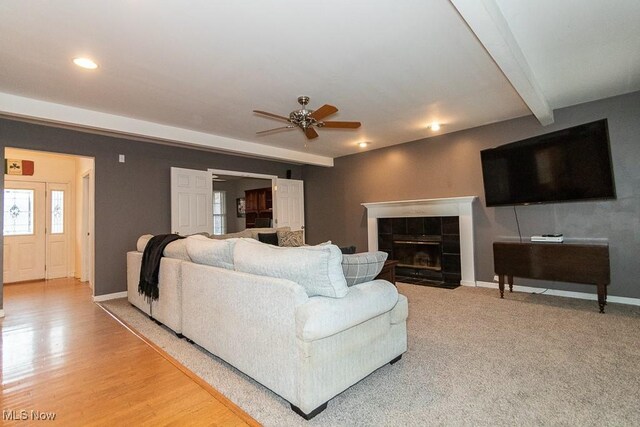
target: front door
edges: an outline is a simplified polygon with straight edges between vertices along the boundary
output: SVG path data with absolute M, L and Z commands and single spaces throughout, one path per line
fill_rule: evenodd
M 21 182 L 6 180 L 4 192 L 4 225 L 3 229 L 4 241 L 3 278 L 5 283 L 32 280 L 37 280 L 45 278 L 45 184 L 36 182 Z

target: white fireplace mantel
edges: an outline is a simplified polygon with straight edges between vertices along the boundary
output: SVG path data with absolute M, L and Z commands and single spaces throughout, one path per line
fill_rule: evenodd
M 476 286 L 475 275 L 473 214 L 473 203 L 478 199 L 477 195 L 461 197 L 409 200 L 366 203 L 361 204 L 367 209 L 368 239 L 369 251 L 378 251 L 378 218 L 422 217 L 433 216 L 458 216 L 460 229 L 461 285 Z

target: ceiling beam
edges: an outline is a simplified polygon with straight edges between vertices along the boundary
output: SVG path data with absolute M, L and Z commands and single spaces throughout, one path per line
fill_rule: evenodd
M 333 158 L 309 153 L 255 143 L 177 127 L 169 126 L 147 121 L 54 103 L 0 92 L 0 115 L 38 122 L 49 123 L 91 132 L 121 136 L 128 136 L 149 141 L 202 148 L 229 153 L 301 164 L 324 166 L 333 166 Z
M 528 107 L 542 125 L 548 125 L 554 122 L 553 112 L 539 87 L 534 74 L 526 59 L 498 5 L 495 0 L 450 0 L 471 29 Z

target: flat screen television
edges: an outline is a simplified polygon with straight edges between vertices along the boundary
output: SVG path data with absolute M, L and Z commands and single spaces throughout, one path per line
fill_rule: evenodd
M 494 206 L 604 199 L 615 199 L 616 196 L 609 142 L 607 119 L 593 122 L 481 151 L 481 156 L 486 205 Z

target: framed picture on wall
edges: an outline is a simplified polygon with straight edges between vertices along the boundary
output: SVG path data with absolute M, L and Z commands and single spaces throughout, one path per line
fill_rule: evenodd
M 237 211 L 237 217 L 240 218 L 245 217 L 246 212 L 245 209 L 245 199 L 244 197 L 242 198 L 238 198 L 236 199 Z

